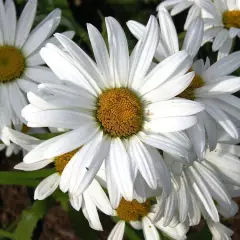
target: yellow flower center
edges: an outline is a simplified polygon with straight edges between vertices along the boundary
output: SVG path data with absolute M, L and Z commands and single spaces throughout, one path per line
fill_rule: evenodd
M 119 217 L 121 219 L 127 222 L 132 221 L 136 221 L 141 220 L 141 218 L 145 216 L 150 212 L 151 204 L 149 200 L 143 203 L 139 203 L 138 201 L 134 200 L 130 202 L 131 201 L 127 201 L 123 198 L 122 198 L 118 207 L 116 210 Z
M 113 137 L 128 137 L 135 134 L 142 129 L 143 115 L 143 109 L 142 104 L 140 100 L 133 91 L 126 88 L 113 88 L 115 89 L 110 89 L 102 93 L 99 97 L 97 103 L 97 111 L 96 116 L 104 131 L 108 134 Z
M 59 156 L 55 157 L 55 167 L 57 172 L 61 175 L 65 167 L 74 155 L 78 152 L 81 147 L 79 148 L 78 148 L 72 151 Z
M 197 74 L 195 72 L 195 75 L 190 85 L 180 94 L 177 96 L 179 97 L 191 100 L 194 100 L 195 99 L 194 90 L 201 87 L 205 85 L 205 83 L 201 77 Z
M 0 82 L 4 83 L 9 82 L 21 77 L 25 69 L 25 59 L 20 49 L 18 49 L 15 47 L 6 45 L 4 46 L 0 46 Z
M 224 27 L 225 25 L 225 28 L 229 29 L 233 27 L 236 28 L 240 28 L 240 11 L 238 10 L 235 10 L 231 11 L 225 11 L 223 14 L 223 18 L 222 16 Z

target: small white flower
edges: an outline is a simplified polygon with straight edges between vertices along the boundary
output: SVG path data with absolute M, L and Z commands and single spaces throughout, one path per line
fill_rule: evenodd
M 160 237 L 157 229 L 168 235 L 171 239 L 182 240 L 186 239 L 186 234 L 188 230 L 188 226 L 184 224 L 180 223 L 180 224 L 175 221 L 174 227 L 164 226 L 164 219 L 159 220 L 161 221 L 153 222 L 154 218 L 156 206 L 155 204 L 151 205 L 151 200 L 147 200 L 143 202 L 139 202 L 135 200 L 131 201 L 127 201 L 123 198 L 122 198 L 118 207 L 116 208 L 115 215 L 119 217 L 119 222 L 115 226 L 109 235 L 108 240 L 122 240 L 123 238 L 126 223 L 128 223 L 137 230 L 143 229 L 144 239 L 159 240 Z
M 89 185 L 105 159 L 108 190 L 113 192 L 117 189 L 127 200 L 131 200 L 133 195 L 133 184 L 138 172 L 143 176 L 149 186 L 153 188 L 162 187 L 167 194 L 170 192 L 170 180 L 169 173 L 157 149 L 161 149 L 186 158 L 188 144 L 184 145 L 186 136 L 178 131 L 188 128 L 197 123 L 194 115 L 204 109 L 203 105 L 186 99 L 173 98 L 189 85 L 193 77 L 192 72 L 186 73 L 192 64 L 192 60 L 184 50 L 166 59 L 148 73 L 158 43 L 159 31 L 156 18 L 151 17 L 142 38 L 136 46 L 130 57 L 129 56 L 127 40 L 122 28 L 114 18 L 108 17 L 106 21 L 108 34 L 109 52 L 100 33 L 96 28 L 89 24 L 88 29 L 97 64 L 90 59 L 79 47 L 68 38 L 60 34 L 55 35 L 62 44 L 68 53 L 62 51 L 54 45 L 49 44 L 41 50 L 42 57 L 64 84 L 43 84 L 39 86 L 40 90 L 38 94 L 29 93 L 28 98 L 31 104 L 23 109 L 22 114 L 31 127 L 51 127 L 71 129 L 66 133 L 46 141 L 25 156 L 24 161 L 28 163 L 54 157 L 83 146 L 81 150 L 73 157 L 63 172 L 60 184 L 62 191 L 80 194 Z M 49 95 L 41 96 L 42 91 L 52 93 Z M 158 175 L 162 175 L 161 182 L 158 181 Z
M 98 214 L 97 209 L 108 215 L 112 215 L 113 211 L 108 198 L 98 181 L 95 178 L 88 187 L 82 194 L 78 195 L 69 194 L 70 204 L 71 202 L 72 207 L 78 211 L 82 208 L 83 213 L 92 228 L 96 230 L 103 230 Z M 16 165 L 14 168 L 19 170 L 28 171 L 33 171 L 41 169 L 51 163 L 54 163 L 56 170 L 56 172 L 46 178 L 39 183 L 35 190 L 34 195 L 34 200 L 42 200 L 46 198 L 52 194 L 59 186 L 60 181 L 62 172 L 72 157 L 78 151 L 73 151 L 54 158 L 37 161 L 33 163 L 26 163 L 22 162 Z M 6 127 L 5 127 L 3 131 L 8 137 L 11 141 L 20 146 L 24 149 L 28 151 L 38 146 L 42 141 L 30 136 Z
M 1 109 L 0 128 L 13 125 L 15 129 L 21 130 L 22 126 L 26 121 L 21 117 L 21 111 L 28 103 L 26 96 L 26 92 L 31 91 L 36 92 L 38 83 L 49 82 L 58 82 L 57 78 L 50 69 L 44 66 L 44 62 L 39 53 L 40 48 L 48 42 L 52 42 L 57 43 L 56 39 L 52 38 L 48 39 L 59 25 L 61 17 L 61 12 L 58 8 L 52 12 L 40 23 L 31 31 L 32 26 L 35 18 L 37 5 L 37 0 L 29 0 L 25 6 L 18 20 L 17 21 L 16 9 L 13 0 L 6 0 L 4 5 L 2 0 L 0 0 L 0 103 Z M 73 32 L 66 32 L 65 34 L 70 37 L 73 37 Z
M 206 26 L 206 30 L 204 34 L 203 43 L 213 40 L 212 49 L 214 51 L 218 51 L 218 60 L 227 55 L 228 55 L 232 48 L 233 41 L 235 37 L 240 37 L 240 0 L 214 0 L 214 5 L 215 7 L 211 13 L 208 17 L 204 19 Z
M 173 16 L 189 8 L 190 7 L 186 21 L 184 25 L 184 29 L 187 30 L 194 19 L 203 15 L 205 10 L 207 12 L 212 12 L 213 7 L 214 8 L 212 3 L 211 0 L 166 0 L 159 4 L 159 6 L 157 8 L 158 11 L 160 11 L 164 8 L 169 9 L 171 9 L 171 15 Z

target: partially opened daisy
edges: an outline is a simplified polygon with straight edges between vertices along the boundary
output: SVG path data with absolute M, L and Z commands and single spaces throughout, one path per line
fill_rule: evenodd
M 40 48 L 48 42 L 56 42 L 56 40 L 52 39 L 47 40 L 59 25 L 61 17 L 61 12 L 58 8 L 52 12 L 40 23 L 31 31 L 36 13 L 37 4 L 37 0 L 29 0 L 22 12 L 19 19 L 17 19 L 15 6 L 13 0 L 6 0 L 4 5 L 2 0 L 0 0 L 0 97 L 1 113 L 4 112 L 4 116 L 1 116 L 0 124 L 0 128 L 4 126 L 14 126 L 15 129 L 21 130 L 23 122 L 25 122 L 21 115 L 21 111 L 28 103 L 26 97 L 26 92 L 31 91 L 36 91 L 38 83 L 49 82 L 55 82 L 59 81 L 49 68 L 41 65 L 45 64 L 39 54 Z M 73 36 L 73 32 L 65 32 L 69 37 Z
M 194 19 L 202 16 L 203 11 L 210 12 L 210 13 L 214 11 L 214 7 L 211 1 L 212 0 L 166 0 L 159 4 L 160 5 L 156 8 L 159 12 L 162 8 L 171 9 L 170 13 L 173 16 L 189 8 L 190 6 L 185 24 L 184 25 L 184 30 L 187 30 Z
M 143 202 L 139 202 L 136 200 L 131 201 L 127 201 L 123 198 L 122 198 L 119 205 L 115 211 L 115 215 L 118 216 L 119 220 L 109 235 L 108 240 L 114 240 L 118 239 L 119 240 L 123 239 L 125 230 L 125 226 L 128 222 L 134 229 L 138 230 L 142 229 L 145 239 L 157 240 L 161 239 L 158 230 L 162 232 L 172 239 L 181 240 L 186 239 L 186 234 L 188 230 L 188 226 L 181 223 L 180 224 L 176 223 L 174 227 L 166 226 L 163 225 L 163 219 L 157 222 L 153 221 L 155 213 L 156 207 L 152 202 L 154 200 L 147 200 Z
M 155 221 L 158 221 L 163 218 L 165 227 L 177 216 L 179 216 L 179 222 L 184 222 L 189 221 L 191 226 L 198 224 L 202 215 L 207 221 L 217 223 L 220 221 L 219 217 L 219 213 L 226 218 L 234 216 L 238 211 L 238 205 L 231 198 L 239 195 L 240 180 L 239 176 L 240 170 L 240 162 L 239 158 L 240 154 L 240 150 L 239 146 L 228 144 L 219 143 L 214 151 L 211 152 L 208 150 L 203 161 L 199 161 L 199 160 L 194 152 L 192 152 L 192 161 L 186 164 L 181 163 L 181 159 L 178 159 L 168 154 L 164 154 L 164 158 L 166 162 L 171 169 L 173 186 L 171 195 L 166 197 L 163 195 L 158 197 L 158 210 L 156 210 Z
M 208 58 L 205 64 L 203 60 L 196 60 L 190 68 L 196 73 L 189 87 L 177 96 L 185 99 L 194 100 L 202 103 L 206 106 L 206 110 L 198 114 L 198 123 L 187 130 L 188 134 L 199 157 L 202 158 L 204 154 L 206 146 L 207 144 L 212 151 L 217 143 L 217 125 L 219 125 L 233 138 L 238 139 L 239 136 L 237 127 L 232 120 L 231 115 L 239 120 L 239 104 L 238 98 L 232 95 L 240 89 L 240 78 L 235 76 L 229 75 L 240 67 L 240 52 L 236 52 L 218 61 L 211 66 Z M 175 54 L 179 51 L 179 44 L 176 30 L 172 20 L 169 14 L 165 9 L 159 10 L 161 37 L 155 56 L 158 61 L 161 61 L 170 55 Z M 193 59 L 199 51 L 203 37 L 203 22 L 200 18 L 196 18 L 189 27 L 184 40 L 183 47 Z M 138 38 L 142 37 L 145 27 L 142 25 L 134 21 L 129 21 L 128 26 L 133 34 Z
M 212 48 L 213 51 L 218 51 L 218 60 L 227 55 L 228 55 L 232 48 L 233 42 L 236 37 L 240 37 L 240 0 L 214 0 L 214 4 L 215 8 L 209 17 L 204 19 L 207 26 L 207 28 L 204 34 L 203 44 L 209 41 L 213 41 Z
M 113 215 L 113 210 L 109 200 L 106 194 L 99 183 L 95 178 L 88 187 L 82 194 L 78 195 L 69 194 L 69 199 L 72 207 L 78 211 L 82 209 L 84 215 L 89 222 L 91 227 L 96 230 L 103 230 L 98 214 L 97 209 L 108 215 Z M 37 161 L 33 163 L 28 163 L 22 162 L 16 165 L 14 168 L 19 170 L 28 171 L 33 171 L 41 169 L 50 164 L 53 163 L 55 167 L 56 172 L 52 174 L 40 182 L 36 188 L 34 194 L 34 200 L 42 200 L 50 196 L 59 186 L 60 181 L 63 170 L 70 160 L 76 153 L 80 149 L 77 149 L 72 151 L 50 159 L 46 159 L 41 161 Z M 28 135 L 6 127 L 3 130 L 4 133 L 10 141 L 18 145 L 27 151 L 29 151 L 35 148 L 43 142 L 43 141 Z
M 31 93 L 28 98 L 31 104 L 22 110 L 22 115 L 27 121 L 29 126 L 42 126 L 66 128 L 71 130 L 66 133 L 42 143 L 23 158 L 26 163 L 54 157 L 69 152 L 82 146 L 69 163 L 63 172 L 60 184 L 62 190 L 80 194 L 90 183 L 96 174 L 104 159 L 106 159 L 106 173 L 108 181 L 108 188 L 118 188 L 125 199 L 132 200 L 133 190 L 133 183 L 137 173 L 140 172 L 150 187 L 155 188 L 159 185 L 167 192 L 169 192 L 169 173 L 166 168 L 164 162 L 160 160 L 157 149 L 163 149 L 179 156 L 187 157 L 186 147 L 178 143 L 180 138 L 185 138 L 178 131 L 188 128 L 197 123 L 194 115 L 204 109 L 201 104 L 189 100 L 173 98 L 189 85 L 193 77 L 193 73 L 187 72 L 192 64 L 192 60 L 184 50 L 165 60 L 148 73 L 158 42 L 159 32 L 156 18 L 151 17 L 144 34 L 129 57 L 127 40 L 122 28 L 114 18 L 108 17 L 106 21 L 108 35 L 109 53 L 102 37 L 97 29 L 89 24 L 88 28 L 89 34 L 97 64 L 88 57 L 84 51 L 68 38 L 60 34 L 55 35 L 65 48 L 67 53 L 50 44 L 41 50 L 41 56 L 54 72 L 66 84 L 42 84 L 39 89 L 51 93 L 49 97 Z M 157 181 L 159 173 L 163 176 L 161 184 Z M 113 187 L 112 182 L 117 183 Z

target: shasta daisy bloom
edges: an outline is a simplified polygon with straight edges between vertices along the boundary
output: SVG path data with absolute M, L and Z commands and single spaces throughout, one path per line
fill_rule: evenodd
M 210 13 L 214 11 L 214 7 L 211 1 L 212 0 L 166 0 L 164 1 L 158 5 L 157 10 L 159 11 L 163 9 L 163 8 L 170 9 L 172 10 L 170 12 L 172 16 L 173 16 L 189 8 L 190 6 L 185 24 L 184 25 L 184 29 L 187 30 L 194 19 L 198 17 L 202 17 L 203 15 L 203 11 L 210 12 Z
M 83 213 L 92 228 L 96 230 L 103 230 L 98 214 L 97 209 L 108 215 L 113 215 L 113 210 L 109 200 L 106 194 L 99 183 L 95 178 L 88 187 L 82 194 L 78 195 L 69 194 L 69 199 L 72 207 L 78 211 L 82 208 Z M 59 186 L 60 181 L 62 173 L 64 169 L 70 160 L 76 153 L 78 149 L 72 151 L 50 159 L 46 159 L 41 161 L 37 161 L 33 163 L 28 163 L 22 162 L 16 165 L 14 168 L 19 170 L 28 171 L 33 171 L 41 169 L 50 164 L 53 163 L 55 167 L 56 172 L 52 174 L 40 182 L 36 188 L 34 194 L 34 200 L 42 200 L 46 198 L 52 194 Z M 8 139 L 21 147 L 27 151 L 29 151 L 35 148 L 43 142 L 43 141 L 28 135 L 6 127 L 3 130 L 4 134 L 7 135 Z
M 173 98 L 189 85 L 193 77 L 191 72 L 186 73 L 193 62 L 186 52 L 182 51 L 162 62 L 148 73 L 158 43 L 159 33 L 156 19 L 151 17 L 144 34 L 129 58 L 127 39 L 122 28 L 116 20 L 110 17 L 106 21 L 108 35 L 109 53 L 102 37 L 97 29 L 89 24 L 88 28 L 89 34 L 97 64 L 90 58 L 73 42 L 68 38 L 60 34 L 55 35 L 65 48 L 67 53 L 50 44 L 41 50 L 41 56 L 54 72 L 65 84 L 42 84 L 39 89 L 51 93 L 49 97 L 42 97 L 35 94 L 29 94 L 30 105 L 24 108 L 22 112 L 23 117 L 27 120 L 28 126 L 55 127 L 70 129 L 68 132 L 45 142 L 26 155 L 23 161 L 30 162 L 55 157 L 83 146 L 71 160 L 63 172 L 60 187 L 64 192 L 68 191 L 79 194 L 84 191 L 96 174 L 104 159 L 106 159 L 106 170 L 108 189 L 113 189 L 113 181 L 125 199 L 132 200 L 134 179 L 139 171 L 148 184 L 155 189 L 159 183 L 164 190 L 169 193 L 169 173 L 163 161 L 159 160 L 159 154 L 156 148 L 165 150 L 183 157 L 187 155 L 186 148 L 179 143 L 179 138 L 185 138 L 178 131 L 188 128 L 196 123 L 195 114 L 203 110 L 203 105 L 189 100 Z M 163 177 L 161 184 L 156 180 L 159 173 Z M 132 159 L 136 159 L 134 163 Z
M 217 125 L 219 125 L 233 138 L 238 139 L 239 136 L 237 128 L 233 122 L 231 115 L 239 120 L 239 106 L 238 99 L 231 94 L 238 91 L 240 88 L 240 78 L 235 76 L 229 75 L 240 67 L 240 52 L 236 52 L 218 61 L 210 67 L 209 59 L 207 59 L 205 65 L 202 59 L 194 62 L 191 68 L 195 73 L 195 75 L 189 87 L 177 96 L 179 97 L 197 101 L 202 103 L 206 106 L 206 110 L 198 114 L 197 113 L 198 123 L 187 130 L 189 136 L 197 154 L 201 159 L 203 156 L 205 151 L 206 145 L 212 150 L 214 149 L 217 143 Z M 161 40 L 155 55 L 155 58 L 160 61 L 170 55 L 175 54 L 179 51 L 179 47 L 176 29 L 170 16 L 166 10 L 162 9 L 159 12 L 161 35 Z M 192 23 L 187 32 L 183 43 L 183 47 L 193 59 L 198 52 L 203 38 L 203 23 L 200 18 L 196 18 Z M 129 21 L 128 26 L 133 34 L 139 39 L 142 35 L 145 27 L 137 22 Z
M 28 103 L 26 97 L 26 92 L 31 91 L 36 91 L 37 87 L 37 84 L 45 82 L 58 82 L 57 78 L 48 67 L 42 66 L 44 63 L 39 53 L 40 48 L 48 42 L 56 42 L 56 40 L 52 39 L 47 40 L 59 25 L 61 17 L 61 12 L 58 8 L 52 12 L 40 23 L 31 31 L 36 13 L 37 4 L 37 0 L 29 0 L 26 5 L 17 22 L 16 10 L 13 0 L 6 0 L 4 5 L 2 0 L 0 0 L 0 84 L 0 97 L 1 113 L 4 112 L 4 116 L 1 117 L 0 124 L 0 128 L 6 126 L 13 126 L 20 131 L 24 122 L 25 122 L 21 115 L 21 111 Z M 70 37 L 74 34 L 71 32 L 65 32 Z
M 164 159 L 165 161 L 171 169 L 173 186 L 172 193 L 167 197 L 163 196 L 157 197 L 159 203 L 157 213 L 155 217 L 155 221 L 159 221 L 163 217 L 165 220 L 164 224 L 168 225 L 175 216 L 179 216 L 179 221 L 182 222 L 189 221 L 190 225 L 197 225 L 201 218 L 201 214 L 207 221 L 219 222 L 219 213 L 226 218 L 234 216 L 238 210 L 238 206 L 232 199 L 233 196 L 239 196 L 239 192 L 240 180 L 239 176 L 240 170 L 240 163 L 239 159 L 240 153 L 240 147 L 235 145 L 219 143 L 214 151 L 211 152 L 207 150 L 204 160 L 200 162 L 194 153 L 192 153 L 192 161 L 187 164 L 182 164 L 180 160 L 168 154 L 164 154 Z
M 119 220 L 109 235 L 108 240 L 113 240 L 117 239 L 119 240 L 123 239 L 125 228 L 126 223 L 129 223 L 134 229 L 138 230 L 143 229 L 144 239 L 159 240 L 160 236 L 157 229 L 168 235 L 171 239 L 175 239 L 180 240 L 186 239 L 186 234 L 188 230 L 188 227 L 181 223 L 176 225 L 175 227 L 163 226 L 163 219 L 159 221 L 154 223 L 153 221 L 156 207 L 155 204 L 152 204 L 151 200 L 147 200 L 144 202 L 139 202 L 135 200 L 131 201 L 127 201 L 123 198 L 122 198 L 119 205 L 115 211 L 115 215 L 119 217 Z
M 204 19 L 207 26 L 207 28 L 204 34 L 203 44 L 209 41 L 213 41 L 212 48 L 213 51 L 218 51 L 218 59 L 228 55 L 232 47 L 233 41 L 236 37 L 240 37 L 240 1 L 238 0 L 234 1 L 230 0 L 214 0 L 214 4 L 215 8 L 209 17 Z

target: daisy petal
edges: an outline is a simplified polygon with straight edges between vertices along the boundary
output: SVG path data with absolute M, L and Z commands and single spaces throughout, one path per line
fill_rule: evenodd
M 37 161 L 54 157 L 59 156 L 63 154 L 71 151 L 81 146 L 91 139 L 93 136 L 98 130 L 98 128 L 94 125 L 96 124 L 90 123 L 88 122 L 77 129 L 73 130 L 70 131 L 61 135 L 50 139 L 37 146 L 34 150 L 28 153 L 24 158 L 24 162 L 29 163 L 37 162 Z M 68 140 L 71 139 L 71 141 Z
M 49 164 L 53 162 L 53 159 L 47 159 L 45 160 L 29 164 L 22 162 L 14 166 L 14 169 L 26 171 L 33 171 L 38 170 L 43 168 Z
M 133 58 L 129 75 L 129 87 L 131 87 L 135 89 L 138 89 L 141 85 L 148 70 L 150 66 L 158 44 L 159 36 L 159 29 L 157 21 L 155 17 L 151 16 L 146 27 L 144 34 L 137 44 L 137 47 Z
M 32 27 L 33 22 L 36 14 L 37 4 L 37 0 L 29 0 L 25 6 L 22 12 L 18 21 L 16 32 L 15 45 L 20 48 L 21 48 L 27 39 L 30 31 Z
M 8 45 L 13 45 L 15 40 L 16 28 L 17 21 L 16 12 L 15 4 L 14 4 L 13 0 L 6 0 L 5 5 L 6 17 L 7 21 L 6 22 L 7 26 L 6 33 L 7 31 L 6 35 L 7 35 L 5 40 Z
M 190 9 L 189 9 L 188 13 L 187 18 L 184 25 L 184 30 L 187 30 L 189 27 L 191 23 L 195 18 L 200 16 L 201 14 L 201 8 L 200 8 L 195 4 L 194 3 Z
M 210 82 L 209 83 L 214 81 L 218 78 L 229 74 L 233 72 L 240 67 L 240 51 L 237 51 L 221 59 L 211 66 L 202 74 L 202 78 L 208 82 Z
M 144 237 L 147 240 L 160 240 L 160 238 L 159 234 L 157 230 L 153 224 L 148 217 L 143 217 L 142 221 Z
M 82 195 L 77 196 L 72 194 L 69 194 L 69 200 L 71 204 L 72 207 L 77 211 L 79 211 L 81 208 L 83 199 Z
M 57 173 L 55 173 L 42 180 L 35 190 L 34 195 L 34 199 L 37 200 L 43 200 L 52 194 L 57 188 L 59 184 L 60 178 L 59 174 Z
M 225 42 L 229 37 L 228 31 L 225 29 L 224 29 L 220 31 L 216 36 L 213 42 L 212 49 L 214 51 L 216 51 L 220 49 Z
M 108 235 L 108 240 L 123 240 L 125 226 L 125 222 L 123 221 L 119 221 L 112 230 L 109 236 Z
M 107 159 L 108 163 L 111 167 L 112 172 L 113 171 L 116 183 L 120 191 L 126 200 L 131 201 L 132 201 L 133 195 L 133 173 L 131 164 L 131 160 L 130 160 L 122 141 L 118 138 L 116 138 L 111 140 L 109 155 Z
M 233 42 L 233 40 L 231 39 L 227 39 L 224 43 L 220 48 L 218 52 L 217 60 L 219 60 L 227 56 L 227 54 L 228 56 L 232 48 Z
M 173 16 L 183 11 L 188 8 L 192 5 L 193 5 L 192 2 L 188 2 L 185 1 L 181 2 L 177 4 L 172 8 L 171 12 L 170 12 L 172 16 Z

